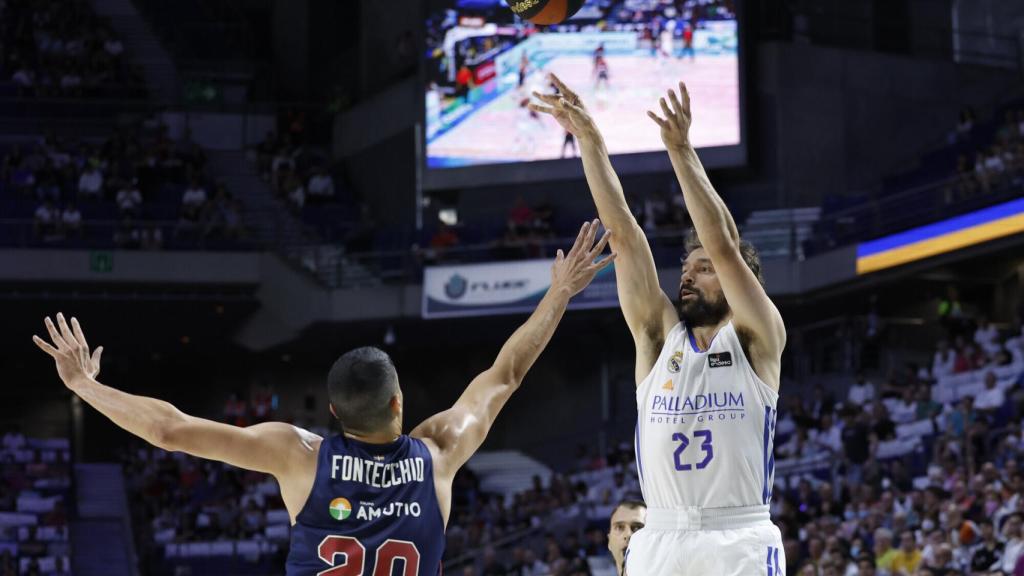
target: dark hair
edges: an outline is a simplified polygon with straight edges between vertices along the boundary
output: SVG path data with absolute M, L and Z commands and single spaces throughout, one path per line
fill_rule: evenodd
M 363 432 L 375 432 L 386 426 L 393 419 L 389 407 L 389 401 L 399 390 L 397 372 L 391 359 L 386 352 L 374 347 L 361 347 L 345 353 L 333 365 L 328 374 L 327 381 L 329 399 L 335 410 L 337 418 L 347 430 Z
M 647 508 L 646 504 L 642 501 L 636 500 L 623 500 L 614 508 L 612 512 L 612 517 L 620 508 L 624 508 L 632 510 L 643 508 Z
M 761 285 L 764 286 L 764 280 L 760 258 L 756 248 L 750 242 L 741 239 L 739 246 L 741 257 L 753 273 Z M 688 254 L 697 249 L 703 247 L 694 227 L 687 232 L 685 239 L 684 246 L 685 253 Z

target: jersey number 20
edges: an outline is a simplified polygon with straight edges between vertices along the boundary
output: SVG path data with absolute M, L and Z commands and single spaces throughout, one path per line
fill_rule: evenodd
M 710 462 L 714 455 L 712 443 L 712 434 L 710 430 L 697 430 L 693 432 L 694 438 L 704 438 L 700 447 L 704 452 L 704 459 L 696 463 L 696 470 L 704 469 Z M 673 433 L 672 440 L 680 443 L 674 453 L 675 468 L 679 471 L 689 471 L 693 468 L 692 464 L 682 462 L 682 455 L 690 443 L 690 439 L 684 433 Z
M 332 535 L 325 537 L 318 547 L 318 556 L 332 568 L 319 572 L 316 576 L 363 576 L 365 568 L 365 560 L 366 548 L 354 537 Z M 404 565 L 403 576 L 415 576 L 419 573 L 420 555 L 416 546 L 412 542 L 388 539 L 377 548 L 373 576 L 391 576 L 395 562 L 401 559 Z M 339 565 L 335 564 L 336 556 L 343 556 L 343 563 Z

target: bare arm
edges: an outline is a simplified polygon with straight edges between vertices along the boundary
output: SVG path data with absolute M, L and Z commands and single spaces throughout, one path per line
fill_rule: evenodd
M 695 150 L 690 143 L 688 134 L 692 118 L 689 95 L 684 84 L 680 82 L 681 102 L 673 90 L 669 90 L 669 102 L 662 98 L 660 104 L 664 119 L 652 112 L 647 113 L 659 126 L 699 240 L 711 259 L 733 314 L 733 321 L 741 336 L 746 335 L 755 370 L 766 383 L 778 389 L 780 360 L 786 339 L 785 328 L 779 311 L 767 295 L 764 288 L 742 258 L 737 227 L 724 202 L 712 186 Z
M 661 289 L 653 256 L 645 234 L 636 221 L 628 205 L 620 182 L 611 163 L 603 137 L 577 95 L 552 75 L 563 97 L 534 94 L 548 106 L 530 104 L 534 110 L 550 114 L 567 130 L 574 134 L 579 141 L 585 175 L 600 218 L 616 234 L 611 242 L 613 250 L 620 255 L 616 268 L 617 289 L 623 314 L 637 345 L 637 381 L 644 377 L 656 359 L 666 334 L 679 320 L 671 301 Z
M 285 423 L 265 423 L 243 428 L 190 416 L 163 400 L 126 393 L 102 384 L 96 380 L 102 347 L 90 354 L 88 344 L 77 320 L 73 318 L 69 327 L 61 313 L 57 315 L 59 330 L 48 317 L 45 321 L 53 345 L 36 336 L 32 338 L 39 347 L 55 359 L 59 375 L 69 389 L 118 426 L 157 447 L 172 451 L 180 451 L 199 457 L 219 461 L 250 470 L 282 476 L 299 467 L 300 460 L 308 455 L 320 437 Z
M 492 366 L 480 374 L 472 381 L 453 407 L 430 418 L 417 427 L 410 435 L 432 440 L 437 446 L 441 458 L 437 465 L 442 467 L 446 476 L 451 477 L 472 455 L 484 441 L 498 414 L 549 342 L 564 313 L 570 298 L 585 288 L 599 271 L 614 261 L 615 254 L 594 263 L 609 241 L 610 231 L 606 233 L 595 246 L 594 241 L 599 223 L 595 221 L 584 225 L 572 249 L 564 257 L 561 250 L 552 268 L 552 285 L 526 323 L 516 330 L 502 348 Z

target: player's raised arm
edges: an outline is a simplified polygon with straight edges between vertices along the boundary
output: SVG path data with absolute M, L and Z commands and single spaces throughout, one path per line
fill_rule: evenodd
M 551 78 L 559 89 L 560 95 L 533 94 L 545 105 L 531 104 L 531 109 L 549 114 L 578 139 L 586 178 L 601 220 L 616 233 L 611 242 L 612 248 L 619 256 L 616 271 L 617 286 L 621 308 L 637 346 L 636 382 L 644 378 L 656 360 L 665 336 L 678 321 L 678 316 L 671 302 L 660 287 L 656 266 L 645 233 L 636 221 L 626 201 L 622 187 L 612 165 L 602 136 L 579 96 L 552 74 Z
M 96 380 L 102 347 L 91 352 L 78 320 L 72 317 L 70 327 L 62 314 L 58 314 L 56 327 L 48 316 L 44 321 L 52 342 L 33 335 L 33 340 L 39 348 L 54 358 L 59 376 L 70 390 L 121 428 L 162 449 L 183 452 L 199 457 L 219 461 L 250 470 L 272 474 L 280 478 L 300 468 L 310 453 L 315 454 L 314 446 L 320 437 L 285 423 L 273 422 L 242 428 L 191 416 L 182 412 L 168 402 L 153 398 L 129 394 L 104 385 Z
M 689 94 L 684 83 L 680 82 L 679 87 L 681 98 L 672 90 L 659 101 L 663 118 L 649 110 L 648 115 L 658 124 L 699 240 L 708 254 L 721 283 L 722 288 L 733 314 L 733 321 L 738 330 L 751 336 L 749 347 L 760 376 L 771 385 L 778 387 L 777 366 L 765 366 L 779 361 L 786 339 L 785 329 L 780 313 L 768 296 L 754 272 L 746 265 L 741 252 L 741 244 L 736 225 L 724 202 L 712 186 L 689 138 L 692 117 Z
M 491 367 L 480 374 L 472 381 L 453 407 L 426 420 L 412 432 L 412 436 L 431 440 L 437 445 L 440 458 L 435 464 L 451 477 L 481 445 L 500 411 L 549 342 L 566 309 L 569 300 L 585 288 L 599 271 L 611 264 L 615 259 L 615 253 L 597 261 L 612 235 L 609 229 L 595 245 L 598 220 L 583 225 L 574 245 L 566 255 L 560 249 L 552 268 L 552 284 L 532 315 L 505 343 Z

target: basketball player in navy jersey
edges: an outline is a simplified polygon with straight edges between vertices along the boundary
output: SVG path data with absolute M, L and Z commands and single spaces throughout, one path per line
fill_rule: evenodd
M 599 271 L 613 262 L 615 254 L 596 261 L 611 238 L 607 232 L 595 243 L 599 221 L 585 223 L 572 249 L 565 255 L 560 249 L 552 268 L 552 284 L 530 318 L 505 343 L 492 366 L 475 378 L 453 407 L 426 420 L 407 435 L 403 434 L 403 397 L 395 368 L 385 352 L 365 347 L 346 353 L 333 365 L 327 378 L 331 413 L 339 420 L 344 432 L 326 439 L 286 423 L 270 422 L 242 428 L 189 416 L 165 401 L 121 392 L 97 382 L 102 346 L 91 352 L 79 323 L 58 313 L 56 325 L 46 317 L 50 343 L 34 335 L 35 344 L 55 359 L 59 376 L 70 390 L 122 428 L 162 449 L 182 452 L 275 476 L 293 525 L 286 573 L 290 576 L 391 576 L 397 567 L 404 576 L 439 575 L 454 474 L 482 444 L 497 415 L 550 340 L 572 296 L 584 289 Z
M 620 304 L 635 344 L 638 421 L 635 439 L 638 473 L 647 509 L 646 526 L 631 537 L 624 571 L 631 576 L 674 576 L 688 574 L 714 574 L 718 576 L 778 575 L 787 573 L 780 531 L 771 523 L 769 515 L 774 469 L 773 445 L 782 353 L 787 338 L 781 315 L 764 290 L 760 262 L 754 247 L 740 239 L 734 220 L 710 182 L 688 136 L 692 119 L 689 95 L 684 84 L 660 100 L 661 116 L 647 112 L 659 128 L 695 228 L 687 239 L 678 290 L 678 309 L 661 289 L 656 266 L 645 233 L 635 220 L 611 163 L 602 136 L 579 97 L 556 78 L 561 97 L 534 93 L 543 103 L 530 106 L 554 117 L 579 140 L 585 174 L 601 219 L 617 231 L 611 247 L 621 256 L 615 270 Z

